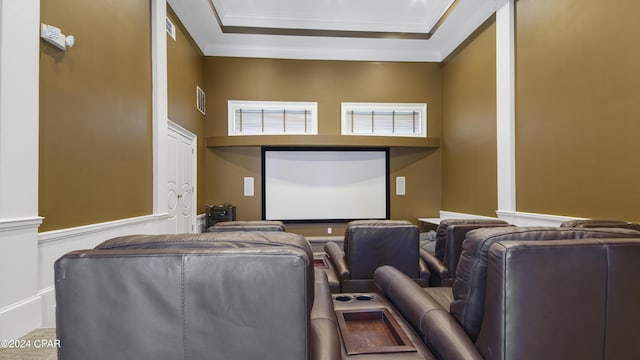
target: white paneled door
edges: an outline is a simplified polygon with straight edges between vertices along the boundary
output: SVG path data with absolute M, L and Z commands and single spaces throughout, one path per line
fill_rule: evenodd
M 169 122 L 168 137 L 168 157 L 169 161 L 168 170 L 168 198 L 169 230 L 176 233 L 186 233 L 193 232 L 195 228 L 195 217 L 196 203 L 195 191 L 196 155 L 195 150 L 196 140 L 196 136 L 172 122 Z

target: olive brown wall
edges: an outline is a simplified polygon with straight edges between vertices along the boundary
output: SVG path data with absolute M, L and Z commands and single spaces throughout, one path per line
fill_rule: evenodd
M 148 0 L 114 0 L 107 3 L 96 1 L 61 0 L 41 2 L 41 21 L 62 28 L 64 33 L 75 35 L 76 45 L 64 52 L 41 40 L 40 57 L 40 138 L 39 161 L 39 214 L 45 218 L 39 231 L 45 231 L 150 214 L 152 210 L 152 174 L 150 4 Z M 69 16 L 69 9 L 73 9 L 73 16 Z
M 424 102 L 428 104 L 428 136 L 440 138 L 441 108 L 441 69 L 437 63 L 404 63 L 382 62 L 293 60 L 208 57 L 205 60 L 205 81 L 207 93 L 207 136 L 225 136 L 227 132 L 227 100 L 240 100 L 318 101 L 319 125 L 319 135 L 340 135 L 340 102 Z M 261 219 L 261 155 L 259 147 L 208 147 L 206 160 L 207 182 L 207 203 L 231 203 L 237 206 L 238 219 Z M 391 196 L 391 218 L 413 220 L 423 216 L 437 216 L 440 209 L 441 175 L 440 149 L 392 147 L 390 154 L 392 190 L 396 176 L 406 176 L 407 196 Z M 255 178 L 255 197 L 243 197 L 243 178 L 247 175 Z
M 495 20 L 491 19 L 477 34 L 444 63 L 443 71 L 442 170 L 442 210 L 488 216 L 496 216 L 497 202 L 497 164 L 496 141 L 496 40 Z
M 197 213 L 204 213 L 206 181 L 205 173 L 205 151 L 206 147 L 205 116 L 196 109 L 196 85 L 204 89 L 204 56 L 173 11 L 168 6 L 167 15 L 176 26 L 176 40 L 167 35 L 168 99 L 168 107 L 169 119 L 193 133 L 197 136 Z
M 439 209 L 492 216 L 496 207 L 495 152 L 495 25 L 488 26 L 443 64 L 345 61 L 321 61 L 204 57 L 171 11 L 167 12 L 178 26 L 178 41 L 168 40 L 169 114 L 172 120 L 198 135 L 198 213 L 204 204 L 227 202 L 237 205 L 239 219 L 260 218 L 260 147 L 205 147 L 206 137 L 227 135 L 227 100 L 292 100 L 319 101 L 319 134 L 340 134 L 340 101 L 428 102 L 428 136 L 441 138 L 441 149 L 391 147 L 391 177 L 406 176 L 407 196 L 391 196 L 391 217 L 413 220 L 423 216 L 437 216 Z M 636 69 L 640 59 L 640 50 L 628 39 L 640 29 L 634 16 L 640 9 L 638 2 L 625 0 L 609 4 L 595 0 L 521 0 L 516 3 L 516 163 L 517 211 L 571 216 L 613 218 L 640 221 L 640 192 L 634 191 L 640 171 L 635 165 L 640 146 L 636 136 L 640 131 L 640 73 Z M 45 217 L 40 232 L 152 214 L 151 42 L 149 0 L 116 0 L 108 4 L 74 0 L 41 3 L 41 20 L 76 36 L 76 45 L 65 53 L 41 41 L 40 66 L 39 213 Z M 202 83 L 208 97 L 206 119 L 194 109 L 195 88 Z M 256 177 L 255 197 L 242 197 L 242 177 Z M 67 16 L 70 7 L 83 16 Z
M 640 30 L 637 15 L 640 11 L 640 3 L 632 0 L 605 2 L 597 0 L 519 0 L 516 6 L 516 147 L 517 211 L 586 217 L 613 218 L 640 221 L 640 192 L 637 187 L 640 169 L 637 165 L 640 152 L 640 106 L 640 70 L 640 49 L 637 45 L 637 34 Z

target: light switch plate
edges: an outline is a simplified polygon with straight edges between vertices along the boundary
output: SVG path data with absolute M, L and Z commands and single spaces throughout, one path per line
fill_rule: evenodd
M 396 195 L 404 195 L 406 194 L 405 189 L 405 177 L 396 177 Z

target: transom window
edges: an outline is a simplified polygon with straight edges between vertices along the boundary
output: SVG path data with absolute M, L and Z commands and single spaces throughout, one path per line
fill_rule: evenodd
M 228 132 L 229 136 L 248 135 L 317 135 L 317 102 L 291 102 L 269 101 L 240 101 L 230 100 L 228 103 Z
M 416 137 L 427 137 L 426 125 L 427 105 L 424 103 L 342 103 L 342 120 L 342 135 L 381 136 Z

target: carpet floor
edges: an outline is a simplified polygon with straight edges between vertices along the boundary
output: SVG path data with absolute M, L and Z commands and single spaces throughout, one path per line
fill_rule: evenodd
M 57 360 L 57 350 L 56 333 L 54 328 L 41 328 L 33 331 L 23 337 L 19 340 L 9 341 L 3 339 L 0 345 L 0 360 Z

